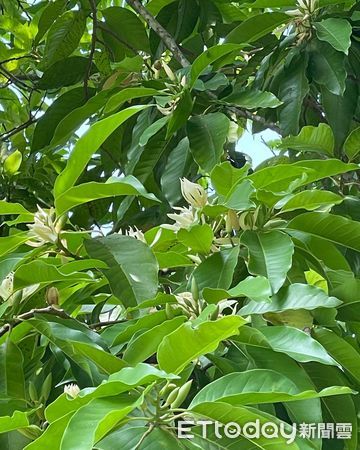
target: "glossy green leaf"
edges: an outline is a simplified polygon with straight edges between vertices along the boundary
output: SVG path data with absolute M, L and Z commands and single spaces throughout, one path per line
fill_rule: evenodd
M 358 127 L 350 133 L 350 134 L 347 138 L 344 144 L 344 150 L 350 161 L 354 159 L 358 154 L 360 151 L 360 127 Z
M 164 322 L 144 332 L 130 341 L 123 355 L 124 360 L 130 364 L 134 364 L 145 361 L 148 358 L 155 353 L 158 347 L 164 338 L 182 325 L 186 321 L 186 317 L 180 316 Z
M 254 42 L 271 32 L 280 25 L 287 23 L 291 19 L 286 14 L 278 12 L 266 12 L 261 14 L 251 17 L 236 27 L 227 35 L 225 39 L 227 43 L 235 43 L 242 44 Z
M 234 271 L 238 260 L 239 248 L 236 247 L 220 251 L 213 254 L 199 265 L 194 272 L 194 276 L 198 286 L 199 290 L 207 287 L 212 288 L 228 289 L 230 287 L 232 280 Z
M 323 207 L 329 207 L 333 205 L 341 203 L 343 201 L 343 197 L 335 193 L 330 191 L 312 190 L 306 190 L 290 196 L 291 197 L 286 197 L 275 205 L 276 208 L 281 208 L 281 212 L 286 212 L 293 211 L 299 209 L 305 209 L 311 211 Z
M 200 356 L 215 350 L 221 341 L 233 335 L 238 333 L 238 328 L 246 322 L 240 316 L 227 316 L 212 322 L 205 322 L 193 327 L 190 322 L 185 323 L 176 330 L 164 338 L 158 349 L 157 357 L 160 368 L 169 373 L 179 373 L 192 361 Z
M 267 232 L 261 232 L 246 230 L 241 237 L 241 243 L 247 247 L 249 255 L 247 263 L 249 272 L 255 275 L 260 275 L 268 278 L 272 288 L 273 293 L 277 292 L 285 282 L 286 276 L 292 264 L 292 257 L 294 250 L 294 246 L 290 237 L 282 232 L 275 230 Z
M 195 160 L 203 170 L 211 171 L 216 164 L 219 163 L 221 157 L 224 151 L 223 147 L 226 139 L 229 127 L 229 120 L 223 113 L 212 113 L 207 115 L 195 116 L 188 121 L 187 127 L 187 131 L 190 144 L 190 149 Z
M 288 226 L 289 229 L 301 231 L 345 247 L 351 248 L 360 252 L 360 225 L 357 221 L 353 221 L 344 217 L 339 216 L 326 213 L 309 212 L 300 215 L 291 220 Z
M 218 379 L 209 384 L 198 393 L 192 401 L 189 407 L 193 408 L 197 405 L 203 403 L 217 402 L 219 401 L 233 405 L 245 405 L 293 401 L 310 398 L 315 398 L 325 396 L 340 395 L 352 393 L 351 389 L 342 386 L 328 388 L 318 393 L 314 391 L 307 391 L 301 392 L 295 384 L 285 376 L 278 372 L 264 369 L 255 369 L 240 373 L 232 373 Z
M 271 303 L 266 303 L 250 302 L 238 311 L 241 315 L 256 314 L 263 314 L 267 312 L 280 312 L 286 310 L 293 310 L 302 309 L 313 310 L 317 308 L 331 308 L 339 306 L 341 303 L 336 297 L 328 297 L 323 290 L 314 286 L 296 283 L 287 287 L 283 287 L 272 299 Z
M 19 411 L 15 411 L 12 415 L 13 416 L 6 416 L 0 417 L 0 433 L 7 433 L 10 431 L 18 429 L 27 427 L 29 424 L 28 414 L 24 412 Z
M 207 254 L 209 253 L 214 237 L 213 232 L 211 228 L 207 223 L 202 225 L 196 225 L 192 226 L 189 230 L 184 229 L 180 229 L 177 234 L 177 236 L 180 242 L 196 253 Z
M 237 50 L 240 50 L 241 46 L 232 44 L 223 44 L 221 45 L 217 45 L 208 49 L 196 58 L 192 65 L 190 73 L 190 79 L 189 86 L 190 84 L 190 89 L 193 88 L 196 81 L 205 69 L 219 59 Z
M 78 46 L 81 38 L 85 30 L 86 18 L 83 11 L 67 11 L 59 17 L 56 20 L 49 29 L 44 52 L 44 57 L 42 61 L 42 66 L 46 68 L 58 61 L 65 58 L 73 53 L 73 52 Z
M 157 201 L 156 197 L 152 194 L 148 194 L 142 184 L 134 177 L 132 175 L 122 178 L 110 178 L 106 183 L 90 182 L 74 186 L 56 198 L 55 205 L 58 214 L 61 215 L 73 208 L 79 205 L 98 199 L 111 197 L 132 195 L 144 197 L 150 200 Z
M 133 99 L 137 98 L 146 97 L 150 97 L 159 94 L 158 90 L 150 88 L 126 88 L 115 94 L 110 97 L 105 106 L 104 111 L 107 114 L 115 112 L 115 110 L 119 108 L 126 102 Z
M 290 136 L 282 140 L 281 148 L 290 148 L 302 152 L 317 152 L 332 156 L 333 154 L 335 144 L 333 132 L 327 124 L 320 123 L 318 127 L 307 126 L 302 128 L 301 132 L 296 136 Z
M 103 261 L 108 265 L 109 269 L 103 270 L 104 274 L 108 280 L 114 295 L 118 297 L 126 306 L 135 306 L 145 300 L 154 297 L 157 291 L 158 285 L 158 267 L 156 259 L 149 247 L 144 243 L 131 237 L 120 235 L 113 235 L 106 237 L 85 241 L 85 246 L 90 256 Z
M 144 109 L 144 106 L 134 106 L 119 112 L 92 125 L 85 135 L 80 138 L 73 149 L 71 155 L 65 168 L 58 177 L 56 181 L 54 190 L 57 197 L 73 186 L 93 154 L 102 144 L 112 132 L 116 130 L 123 122 L 143 109 Z
M 347 20 L 339 18 L 328 18 L 314 24 L 316 31 L 318 39 L 329 43 L 335 50 L 348 54 L 348 51 L 351 44 L 351 40 L 352 28 L 350 24 Z
M 270 92 L 264 91 L 254 90 L 250 90 L 236 89 L 228 96 L 223 99 L 221 99 L 227 103 L 234 104 L 239 107 L 248 109 L 267 108 L 275 108 L 281 105 L 282 103 L 275 95 Z
M 5 158 L 3 165 L 6 174 L 9 175 L 14 175 L 19 169 L 21 165 L 22 161 L 22 154 L 19 150 L 15 150 L 15 151 Z

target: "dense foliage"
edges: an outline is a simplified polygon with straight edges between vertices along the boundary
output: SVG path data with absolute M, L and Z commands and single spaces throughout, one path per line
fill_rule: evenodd
M 0 116 L 1 120 L 0 223 L 0 450 L 226 449 L 357 450 L 360 376 L 360 214 L 359 186 L 360 138 L 359 76 L 360 72 L 360 6 L 355 0 L 256 0 L 252 1 L 202 0 L 58 0 L 52 1 L 0 0 Z M 192 439 L 178 439 L 176 427 L 180 418 L 240 423 L 259 419 L 261 423 L 351 423 L 351 439 L 298 439 L 288 445 L 282 436 L 270 439 L 219 439 L 211 428 L 205 438 L 195 426 Z M 247 155 L 236 150 L 236 143 L 246 128 L 255 133 L 268 129 L 278 132 L 279 139 L 268 143 L 274 156 L 254 169 Z

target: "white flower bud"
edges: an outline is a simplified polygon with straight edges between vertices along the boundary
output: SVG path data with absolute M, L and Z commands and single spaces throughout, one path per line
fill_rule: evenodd
M 65 393 L 70 396 L 70 397 L 75 398 L 77 397 L 80 391 L 80 389 L 78 385 L 74 383 L 72 383 L 64 386 L 64 393 Z
M 202 186 L 196 183 L 191 182 L 185 178 L 181 178 L 181 191 L 184 198 L 188 203 L 190 205 L 196 208 L 200 208 L 204 207 L 207 203 L 207 194 Z

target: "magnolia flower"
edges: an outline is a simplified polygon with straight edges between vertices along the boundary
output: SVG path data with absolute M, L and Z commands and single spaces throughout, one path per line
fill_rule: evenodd
M 64 386 L 64 393 L 68 395 L 73 398 L 76 398 L 78 395 L 80 391 L 80 389 L 78 385 L 74 383 L 72 383 Z
M 181 229 L 188 229 L 194 224 L 198 222 L 198 217 L 196 212 L 192 208 L 180 207 L 174 207 L 173 209 L 180 211 L 180 213 L 176 213 L 166 214 L 169 218 L 175 221 L 175 223 L 171 225 L 166 224 L 161 226 L 165 228 L 172 230 L 177 231 Z
M 135 226 L 133 227 L 135 228 L 129 227 L 129 229 L 125 231 L 124 235 L 127 236 L 132 237 L 136 239 L 145 243 L 146 243 L 144 233 Z M 123 234 L 121 230 L 120 229 L 119 234 Z
M 5 300 L 9 298 L 12 295 L 13 291 L 13 286 L 14 272 L 10 272 L 4 279 L 1 284 L 0 287 L 0 297 Z
M 180 179 L 181 185 L 181 191 L 184 198 L 188 203 L 190 205 L 196 208 L 201 208 L 205 206 L 207 202 L 207 194 L 202 186 L 196 183 L 191 182 L 185 178 Z
M 59 225 L 56 225 L 54 221 L 54 209 L 52 208 L 47 211 L 38 206 L 38 210 L 34 216 L 34 224 L 28 225 L 29 230 L 29 236 L 36 241 L 28 241 L 27 244 L 34 247 L 38 247 L 46 243 L 56 243 L 58 239 L 58 235 L 60 231 Z

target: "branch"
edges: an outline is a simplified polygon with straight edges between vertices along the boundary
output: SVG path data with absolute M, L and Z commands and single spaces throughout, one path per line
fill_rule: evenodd
M 1 134 L 0 135 L 0 142 L 4 142 L 10 138 L 12 136 L 27 128 L 29 126 L 33 124 L 38 120 L 34 118 L 30 118 L 29 120 L 18 126 L 12 129 Z
M 169 33 L 141 3 L 139 0 L 125 0 L 138 14 L 142 16 L 149 26 L 161 39 L 167 47 L 173 54 L 175 59 L 177 60 L 182 67 L 186 67 L 190 65 L 190 63 L 185 56 L 173 37 Z
M 232 112 L 238 116 L 248 119 L 254 122 L 256 122 L 264 126 L 265 127 L 270 129 L 281 135 L 281 130 L 279 126 L 272 122 L 268 122 L 262 117 L 248 111 L 233 107 L 227 107 L 228 111 Z
M 47 307 L 38 309 L 33 309 L 16 317 L 11 324 L 7 324 L 0 328 L 0 337 L 4 335 L 14 327 L 18 325 L 24 321 L 24 320 L 28 320 L 35 317 L 36 314 L 46 314 L 53 315 L 58 317 L 67 319 L 71 318 L 64 310 L 55 308 L 52 305 Z
M 85 98 L 88 98 L 88 84 L 90 76 L 95 52 L 96 48 L 97 34 L 97 27 L 98 23 L 97 18 L 97 12 L 95 0 L 89 0 L 90 5 L 92 10 L 92 18 L 93 26 L 91 43 L 91 47 L 89 57 L 89 61 L 85 75 L 84 82 L 84 86 Z

